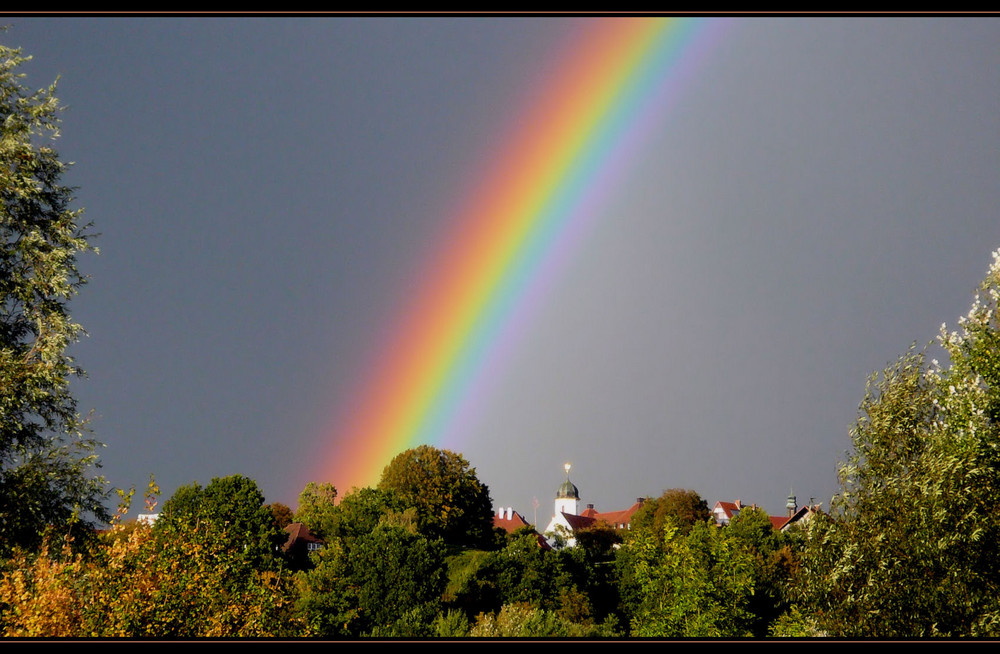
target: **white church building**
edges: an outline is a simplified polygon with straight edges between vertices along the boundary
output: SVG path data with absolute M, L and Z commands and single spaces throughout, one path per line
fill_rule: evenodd
M 569 477 L 570 464 L 566 463 L 564 467 L 566 474 L 566 479 L 557 491 L 554 506 L 554 513 L 543 534 L 550 547 L 573 547 L 576 543 L 575 532 L 594 525 L 599 521 L 604 522 L 616 529 L 629 529 L 632 516 L 642 505 L 644 498 L 638 498 L 635 504 L 625 510 L 608 512 L 597 512 L 592 504 L 588 504 L 584 511 L 580 511 L 580 497 L 578 488 L 572 483 Z

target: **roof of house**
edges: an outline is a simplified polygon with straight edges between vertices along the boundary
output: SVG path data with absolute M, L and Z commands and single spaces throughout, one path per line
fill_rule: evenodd
M 795 523 L 808 518 L 812 514 L 818 511 L 818 505 L 814 506 L 804 506 L 800 508 L 790 517 L 785 520 L 780 527 L 775 528 L 783 530 L 786 528 Z
M 511 509 L 511 518 L 506 518 L 507 513 L 502 508 L 500 512 L 493 515 L 493 525 L 504 530 L 510 535 L 520 529 L 527 527 L 533 529 L 533 525 L 527 522 L 523 515 Z M 543 536 L 535 532 L 536 539 L 540 548 L 548 550 L 551 548 Z
M 718 513 L 720 509 L 727 519 L 730 519 L 733 517 L 739 512 L 743 505 L 738 499 L 736 502 L 732 502 L 718 501 L 713 509 L 713 513 Z
M 627 527 L 630 523 L 633 516 L 641 507 L 644 502 L 638 501 L 626 509 L 616 511 L 598 512 L 590 504 L 578 517 L 586 518 L 594 521 L 602 521 L 615 528 Z M 590 526 L 591 522 L 585 526 Z
M 781 530 L 785 525 L 791 518 L 784 516 L 769 516 L 772 528 L 776 530 Z
M 731 520 L 744 508 L 759 508 L 755 505 L 745 505 L 739 499 L 734 502 L 717 501 L 712 513 L 717 516 L 721 512 L 727 520 Z M 808 512 L 808 507 L 803 507 L 790 517 L 786 516 L 768 516 L 770 522 L 773 529 L 777 530 L 781 530 L 785 528 L 789 525 L 802 519 Z
M 619 526 L 628 526 L 633 516 L 642 506 L 642 502 L 637 502 L 625 510 L 602 512 L 595 512 L 594 518 L 609 523 L 612 527 L 619 528 Z
M 311 542 L 320 543 L 324 542 L 312 534 L 304 523 L 298 522 L 289 524 L 285 527 L 285 531 L 289 533 L 289 536 L 282 548 L 286 550 L 290 549 L 293 545 L 303 542 L 307 543 Z
M 573 531 L 575 531 L 592 526 L 596 521 L 596 519 L 588 516 L 570 514 L 563 512 L 562 515 Z
M 522 528 L 531 526 L 522 515 L 513 510 L 511 519 L 506 518 L 506 512 L 502 516 L 495 513 L 493 517 L 493 523 L 494 527 L 498 527 L 503 529 L 508 533 L 512 533 Z

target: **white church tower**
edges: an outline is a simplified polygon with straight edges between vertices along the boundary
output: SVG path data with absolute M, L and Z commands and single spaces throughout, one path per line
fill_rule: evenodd
M 577 487 L 569 480 L 569 471 L 571 467 L 571 463 L 566 463 L 564 467 L 566 474 L 565 482 L 561 485 L 557 491 L 554 508 L 554 516 L 558 516 L 562 513 L 573 515 L 579 515 L 579 493 Z
M 554 514 L 543 534 L 550 547 L 574 546 L 573 528 L 566 516 L 579 516 L 579 493 L 577 488 L 569 479 L 570 464 L 566 463 L 564 467 L 566 474 L 566 479 L 557 491 L 554 508 Z

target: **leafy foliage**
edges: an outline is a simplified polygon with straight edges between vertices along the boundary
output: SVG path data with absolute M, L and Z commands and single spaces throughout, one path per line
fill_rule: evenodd
M 397 455 L 384 470 L 378 488 L 394 491 L 405 506 L 416 508 L 419 530 L 430 537 L 439 537 L 450 543 L 465 545 L 489 544 L 493 541 L 492 520 L 492 503 L 488 487 L 480 481 L 464 457 L 450 451 L 423 445 Z
M 283 529 L 293 522 L 294 522 L 294 516 L 292 510 L 286 505 L 280 502 L 274 502 L 266 506 L 270 510 L 275 523 L 278 528 Z
M 497 554 L 488 551 L 467 549 L 446 558 L 447 584 L 442 598 L 449 611 L 459 610 L 467 617 L 495 610 L 500 606 L 499 596 L 494 574 L 495 570 L 494 563 Z
M 476 622 L 468 632 L 471 637 L 544 638 L 589 637 L 609 637 L 615 635 L 613 623 L 591 626 L 582 625 L 562 617 L 555 612 L 535 607 L 527 603 L 504 604 L 497 613 L 485 613 L 478 616 Z
M 786 589 L 798 566 L 800 543 L 795 537 L 773 528 L 769 516 L 760 508 L 744 508 L 736 515 L 725 529 L 725 536 L 752 556 L 753 566 L 754 591 L 748 601 L 747 609 L 751 616 L 751 627 L 754 637 L 766 637 L 772 630 L 772 626 L 789 606 Z
M 639 530 L 648 529 L 655 533 L 661 533 L 668 518 L 685 534 L 689 532 L 694 525 L 708 520 L 711 515 L 707 502 L 695 491 L 686 489 L 674 488 L 666 491 L 658 498 L 650 498 L 645 500 L 640 508 L 634 515 L 631 522 L 632 530 Z
M 263 495 L 253 480 L 240 474 L 214 479 L 203 489 L 196 483 L 179 488 L 164 505 L 161 516 L 155 524 L 154 531 L 168 541 L 174 534 L 190 530 L 214 530 L 219 534 L 225 534 L 232 550 L 243 560 L 256 569 L 272 569 L 278 562 L 277 551 L 287 538 L 287 534 L 277 526 L 270 509 L 265 504 Z
M 525 533 L 520 536 L 512 539 L 503 549 L 495 553 L 489 574 L 496 585 L 500 604 L 514 604 L 525 603 L 540 608 L 555 609 L 560 588 L 570 585 L 570 580 L 558 557 L 551 551 L 540 548 L 535 534 Z
M 28 60 L 20 51 L 0 45 L 0 554 L 8 554 L 15 545 L 38 547 L 46 524 L 65 533 L 73 523 L 88 529 L 110 517 L 105 507 L 106 483 L 91 473 L 99 461 L 94 453 L 99 443 L 83 435 L 85 423 L 76 413 L 76 402 L 69 390 L 70 379 L 83 373 L 66 351 L 81 335 L 82 327 L 71 320 L 67 305 L 87 280 L 77 269 L 77 255 L 90 250 L 88 225 L 80 225 L 81 210 L 72 209 L 73 189 L 61 183 L 66 167 L 49 143 L 58 136 L 60 103 L 54 95 L 55 85 L 33 92 L 24 87 L 18 67 Z
M 366 487 L 350 491 L 336 507 L 328 521 L 321 523 L 327 525 L 323 531 L 333 537 L 349 539 L 369 533 L 379 524 L 390 519 L 390 516 L 404 513 L 406 509 L 395 493 L 391 491 Z M 415 509 L 410 509 L 408 520 L 415 521 Z
M 298 507 L 295 513 L 295 521 L 304 523 L 314 535 L 320 538 L 325 538 L 331 531 L 332 520 L 336 505 L 337 490 L 332 484 L 309 482 L 300 494 L 298 500 Z
M 0 577 L 0 628 L 5 636 L 26 637 L 85 636 L 102 637 L 156 637 L 161 638 L 285 636 L 304 633 L 304 626 L 290 613 L 295 596 L 289 578 L 279 572 L 256 570 L 232 548 L 227 532 L 179 523 L 158 538 L 146 524 L 118 525 L 86 556 L 68 550 L 54 552 L 45 546 L 34 556 L 18 551 Z
M 432 622 L 440 606 L 440 599 L 445 587 L 444 550 L 440 541 L 428 539 L 403 527 L 390 524 L 380 524 L 369 533 L 350 539 L 337 539 L 319 555 L 316 568 L 299 576 L 301 595 L 297 608 L 315 634 L 326 637 L 371 635 L 392 636 L 411 636 L 430 635 Z
M 996 547 L 1000 533 L 1000 521 L 995 510 L 1000 498 L 1000 326 L 997 309 L 1000 286 L 1000 255 L 998 251 L 968 315 L 960 320 L 960 332 L 942 329 L 941 342 L 950 358 L 950 367 L 925 363 L 925 356 L 912 350 L 880 375 L 871 378 L 852 437 L 854 451 L 840 469 L 842 491 L 834 500 L 832 516 L 812 521 L 797 587 L 806 612 L 815 615 L 818 629 L 831 635 L 891 637 L 994 636 L 1000 633 L 1000 559 Z
M 698 523 L 686 537 L 669 521 L 659 536 L 647 532 L 628 542 L 624 548 L 631 556 L 635 579 L 639 587 L 638 604 L 632 616 L 632 634 L 641 637 L 730 637 L 750 635 L 751 615 L 748 608 L 754 589 L 754 569 L 751 555 L 726 535 L 726 531 L 706 523 Z
M 616 551 L 622 541 L 621 534 L 608 524 L 600 521 L 589 527 L 575 531 L 576 547 L 559 550 L 556 555 L 563 570 L 567 571 L 571 586 L 559 589 L 560 615 L 572 621 L 586 625 L 605 621 L 619 610 L 619 587 L 615 569 Z

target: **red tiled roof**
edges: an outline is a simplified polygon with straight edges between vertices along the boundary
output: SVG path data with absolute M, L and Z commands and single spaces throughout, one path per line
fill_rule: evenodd
M 504 529 L 509 535 L 524 527 L 532 527 L 521 514 L 512 510 L 512 517 L 509 519 L 498 514 L 493 514 L 493 526 Z M 536 539 L 539 547 L 547 550 L 551 549 L 544 537 L 536 532 Z M 504 511 L 503 516 L 507 516 Z
M 579 515 L 570 514 L 563 512 L 562 515 L 573 531 L 575 531 L 592 526 L 596 522 L 595 518 Z
M 769 518 L 771 525 L 774 530 L 780 530 L 790 518 L 783 516 L 769 516 Z
M 733 502 L 718 501 L 715 506 L 715 510 L 721 508 L 727 518 L 732 518 L 737 513 L 738 513 L 742 505 L 738 505 Z
M 717 501 L 712 514 L 716 514 L 720 508 L 727 519 L 731 519 L 738 514 L 741 509 L 750 507 L 756 510 L 757 505 L 745 505 L 738 500 L 734 502 Z M 780 530 L 794 519 L 784 516 L 768 516 L 770 522 L 773 529 Z
M 522 515 L 515 511 L 514 511 L 510 519 L 494 514 L 493 519 L 493 523 L 494 527 L 498 527 L 503 529 L 508 533 L 512 533 L 523 527 L 531 526 Z
M 619 526 L 627 527 L 630 523 L 633 516 L 641 507 L 643 503 L 637 502 L 630 507 L 624 510 L 604 512 L 598 512 L 594 511 L 592 515 L 595 519 L 603 521 L 615 528 L 623 528 Z M 591 508 L 587 511 L 593 511 Z

